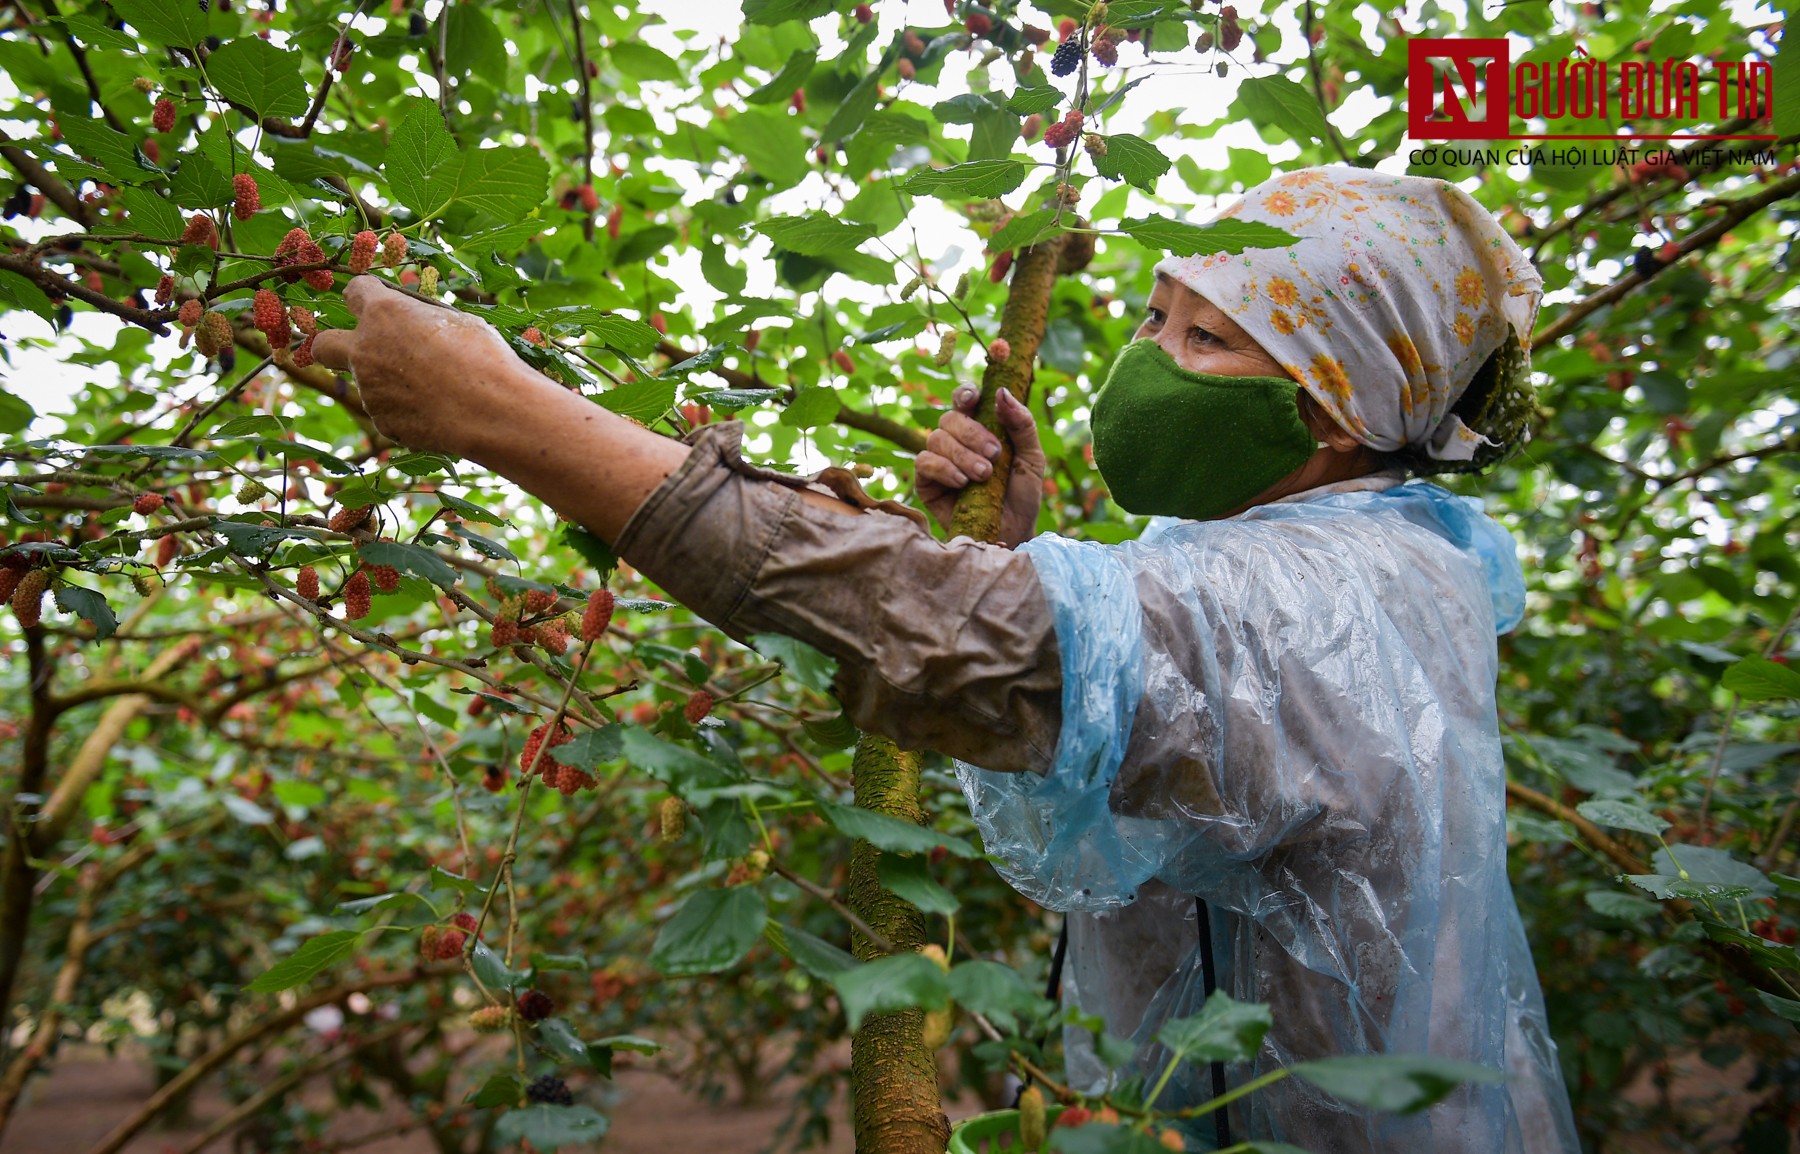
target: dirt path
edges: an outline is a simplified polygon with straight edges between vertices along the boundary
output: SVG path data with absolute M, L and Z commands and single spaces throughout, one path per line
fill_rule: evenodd
M 600 1148 L 610 1154 L 689 1154 L 697 1150 L 750 1154 L 767 1149 L 787 1113 L 790 1101 L 776 1087 L 768 1105 L 750 1108 L 711 1104 L 687 1092 L 662 1073 L 640 1069 L 621 1070 L 612 1086 L 583 1090 L 583 1098 L 612 1117 L 611 1131 Z M 129 1057 L 108 1058 L 99 1046 L 68 1046 L 49 1076 L 35 1081 L 0 1145 L 0 1154 L 82 1154 L 130 1114 L 154 1089 L 148 1065 Z M 143 1132 L 124 1148 L 126 1154 L 173 1154 L 184 1149 L 230 1107 L 224 1096 L 211 1083 L 196 1099 L 191 1126 Z M 410 1117 L 405 1109 L 392 1105 L 379 1113 L 365 1109 L 348 1110 L 331 1122 L 327 1140 L 342 1140 L 387 1129 Z M 435 1154 L 435 1146 L 418 1131 L 356 1146 L 357 1154 Z M 854 1149 L 842 1100 L 833 1104 L 832 1143 L 820 1148 L 833 1154 L 847 1154 Z M 330 1108 L 329 1090 L 314 1086 L 304 1098 L 317 1109 Z M 204 1154 L 233 1154 L 228 1136 L 206 1146 Z

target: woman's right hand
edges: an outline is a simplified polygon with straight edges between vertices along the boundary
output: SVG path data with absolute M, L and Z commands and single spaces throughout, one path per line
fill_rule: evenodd
M 965 384 L 953 393 L 953 408 L 940 419 L 938 428 L 928 435 L 926 448 L 916 456 L 915 477 L 918 496 L 941 525 L 950 527 L 958 494 L 972 481 L 985 481 L 992 473 L 992 462 L 1000 453 L 1000 441 L 973 416 L 979 400 L 979 389 Z M 1030 411 L 1005 388 L 998 391 L 998 419 L 1013 449 L 1002 516 L 1001 542 L 1011 548 L 1034 536 L 1047 464 Z

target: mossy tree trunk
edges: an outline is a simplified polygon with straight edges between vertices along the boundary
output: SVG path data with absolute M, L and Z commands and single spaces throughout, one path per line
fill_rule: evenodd
M 851 1081 L 857 1154 L 943 1154 L 950 1134 L 937 1083 L 935 1058 L 922 1041 L 923 1011 L 914 1010 L 869 1016 L 853 1039 Z M 1012 349 L 1005 362 L 987 365 L 977 417 L 997 433 L 997 390 L 1007 388 L 1022 401 L 1027 399 L 1062 248 L 1060 236 L 1022 252 L 1015 268 L 999 332 Z M 875 734 L 863 734 L 852 762 L 855 803 L 862 808 L 923 825 L 927 819 L 919 798 L 920 757 Z M 899 950 L 916 950 L 925 943 L 925 918 L 917 909 L 883 887 L 877 874 L 880 852 L 864 841 L 853 850 L 849 887 L 850 908 Z M 959 499 L 950 532 L 978 540 L 998 541 L 1011 453 L 1005 448 L 988 482 L 968 486 Z M 868 960 L 881 955 L 873 943 L 856 933 L 852 949 L 859 959 Z

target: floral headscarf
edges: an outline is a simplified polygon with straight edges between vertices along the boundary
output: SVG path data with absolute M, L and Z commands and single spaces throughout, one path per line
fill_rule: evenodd
M 1541 276 L 1490 213 L 1466 193 L 1442 179 L 1383 174 L 1342 165 L 1295 170 L 1264 181 L 1214 218 L 1264 222 L 1303 239 L 1289 247 L 1165 259 L 1155 267 L 1227 312 L 1348 431 L 1372 449 L 1389 452 L 1411 445 L 1438 461 L 1465 462 L 1494 443 L 1450 412 L 1484 362 L 1515 334 L 1522 353 L 1512 371 L 1523 372 L 1542 293 Z

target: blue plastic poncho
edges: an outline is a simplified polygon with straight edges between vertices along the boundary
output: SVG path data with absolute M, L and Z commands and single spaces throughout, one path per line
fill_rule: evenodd
M 1111 546 L 1044 535 L 1026 544 L 1055 617 L 1064 682 L 1059 746 L 1045 777 L 956 766 L 979 827 L 1004 876 L 1027 898 L 1070 915 L 1065 997 L 1139 1045 L 1134 1072 L 1160 1073 L 1168 1054 L 1153 1040 L 1163 1021 L 1196 1013 L 1203 1002 L 1196 896 L 1208 903 L 1219 989 L 1240 1000 L 1272 1003 L 1274 1023 L 1252 1064 L 1226 1069 L 1231 1086 L 1300 1060 L 1372 1052 L 1442 1055 L 1508 1071 L 1507 1086 L 1467 1086 L 1433 1109 L 1407 1118 L 1348 1107 L 1298 1078 L 1287 1078 L 1232 1105 L 1232 1137 L 1286 1141 L 1320 1153 L 1384 1150 L 1484 1153 L 1578 1151 L 1569 1105 L 1506 868 L 1503 767 L 1495 704 L 1496 638 L 1522 616 L 1523 584 L 1511 537 L 1473 502 L 1431 485 L 1375 477 L 1306 493 L 1217 522 L 1158 520 L 1140 541 Z M 1071 1082 L 1097 1090 L 1107 1078 L 1084 1031 L 1067 1032 Z M 1190 1105 L 1212 1097 L 1208 1069 L 1185 1063 L 1157 1104 Z

